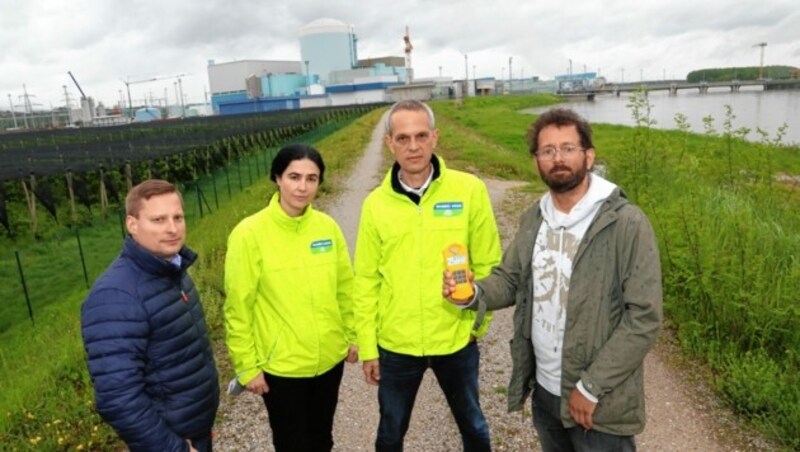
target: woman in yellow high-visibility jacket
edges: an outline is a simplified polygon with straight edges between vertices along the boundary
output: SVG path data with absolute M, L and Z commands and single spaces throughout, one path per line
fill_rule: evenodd
M 325 167 L 320 153 L 310 146 L 295 144 L 282 148 L 272 161 L 271 178 L 279 187 L 266 208 L 240 222 L 229 235 L 225 267 L 225 283 L 226 299 L 224 307 L 227 346 L 239 381 L 249 392 L 263 396 L 273 435 L 273 442 L 277 451 L 328 451 L 333 447 L 332 427 L 345 360 L 351 363 L 357 361 L 351 297 L 353 276 L 348 249 L 341 229 L 331 217 L 314 209 L 311 205 L 323 180 Z

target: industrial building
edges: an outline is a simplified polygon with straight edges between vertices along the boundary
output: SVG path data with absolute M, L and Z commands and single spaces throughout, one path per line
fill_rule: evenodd
M 313 21 L 300 29 L 299 34 L 301 58 L 306 63 L 309 73 L 319 74 L 320 82 L 327 85 L 330 80 L 330 73 L 334 71 L 347 71 L 357 66 L 357 39 L 352 26 L 334 19 L 323 18 Z
M 325 18 L 313 21 L 300 29 L 298 34 L 301 52 L 300 59 L 295 61 L 245 60 L 220 63 L 210 60 L 208 66 L 209 84 L 213 111 L 217 114 L 234 114 L 325 106 L 332 106 L 393 101 L 388 88 L 406 84 L 411 78 L 403 57 L 391 56 L 358 60 L 357 39 L 353 26 L 334 19 Z

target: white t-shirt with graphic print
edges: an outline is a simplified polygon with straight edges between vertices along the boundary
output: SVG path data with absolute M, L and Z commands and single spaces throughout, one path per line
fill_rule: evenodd
M 603 202 L 617 186 L 595 174 L 590 174 L 590 184 L 586 195 L 567 213 L 557 211 L 549 192 L 540 199 L 540 209 L 544 219 L 536 237 L 532 258 L 533 296 L 532 340 L 536 359 L 536 382 L 549 392 L 557 396 L 561 395 L 561 367 L 566 318 L 566 310 L 574 257 L 583 238 Z

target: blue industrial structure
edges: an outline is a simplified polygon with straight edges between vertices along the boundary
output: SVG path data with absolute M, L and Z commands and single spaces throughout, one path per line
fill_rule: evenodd
M 160 109 L 153 107 L 145 107 L 145 108 L 136 109 L 133 121 L 136 122 L 147 122 L 162 119 L 162 113 Z
M 261 89 L 263 97 L 280 97 L 298 95 L 307 93 L 307 88 L 309 85 L 309 77 L 299 74 L 268 74 L 261 78 Z M 313 75 L 311 83 L 314 83 L 318 78 Z
M 392 86 L 400 85 L 403 83 L 397 82 L 372 82 L 368 83 L 353 83 L 338 85 L 326 86 L 326 92 L 331 93 L 340 93 L 375 90 L 384 90 Z
M 268 97 L 235 100 L 229 100 L 219 105 L 219 113 L 224 115 L 235 114 L 265 112 L 283 110 L 291 110 L 300 108 L 300 96 L 285 97 Z

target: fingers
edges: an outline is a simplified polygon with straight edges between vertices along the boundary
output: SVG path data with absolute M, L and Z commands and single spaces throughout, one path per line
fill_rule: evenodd
M 365 378 L 366 382 L 371 385 L 378 385 L 380 380 L 380 373 L 378 359 L 364 361 L 362 368 Z
M 596 404 L 584 397 L 576 387 L 570 395 L 569 402 L 569 411 L 570 415 L 577 424 L 581 425 L 584 429 L 589 430 L 593 428 L 593 423 L 592 419 Z
M 443 273 L 442 296 L 450 302 L 457 305 L 465 305 L 470 303 L 473 301 L 473 297 L 465 299 L 455 298 L 452 296 L 456 291 L 456 281 L 451 272 L 445 270 Z M 467 270 L 467 276 L 470 283 L 474 283 L 474 275 L 471 271 Z
M 257 395 L 261 395 L 265 394 L 269 392 L 269 388 L 267 384 L 263 373 L 261 373 L 252 380 L 246 384 L 246 389 L 250 392 Z
M 585 412 L 577 410 L 573 408 L 570 408 L 570 414 L 573 419 L 578 425 L 582 426 L 585 430 L 589 430 L 592 428 L 591 419 Z
M 358 360 L 358 347 L 354 345 L 351 344 L 349 348 L 347 357 L 345 359 L 347 363 L 356 363 Z
M 456 282 L 451 272 L 445 270 L 443 275 L 442 296 L 450 302 L 456 304 L 464 304 L 466 301 L 451 297 L 456 290 Z M 471 282 L 472 278 L 471 273 L 468 273 Z
M 451 294 L 455 291 L 456 282 L 450 271 L 444 270 L 443 275 L 442 296 L 452 302 L 450 298 Z
M 267 393 L 269 389 L 268 390 L 268 385 L 265 384 L 261 385 L 255 385 L 251 387 L 248 387 L 248 391 L 256 395 L 262 395 Z

